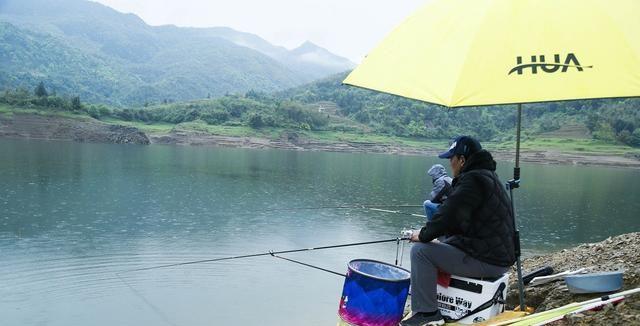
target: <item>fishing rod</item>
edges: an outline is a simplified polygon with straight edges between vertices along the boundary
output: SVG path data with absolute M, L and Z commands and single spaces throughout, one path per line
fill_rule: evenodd
M 381 212 L 398 214 L 411 216 L 418 217 L 426 218 L 426 216 L 421 214 L 417 214 L 409 213 L 404 212 L 395 210 L 389 210 L 374 208 L 369 208 L 369 210 L 377 211 Z
M 229 260 L 242 259 L 263 256 L 272 256 L 282 254 L 311 251 L 347 247 L 392 242 L 397 242 L 411 239 L 405 235 L 406 236 L 389 239 L 343 244 L 318 247 L 305 248 L 280 251 L 275 252 L 271 251 L 260 253 L 225 257 L 177 263 L 128 270 L 117 273 L 119 274 L 157 269 L 204 263 L 216 262 Z
M 531 325 L 545 321 L 545 317 L 552 319 L 558 316 L 563 316 L 572 312 L 584 306 L 601 302 L 605 302 L 611 299 L 624 298 L 634 294 L 640 293 L 640 288 L 636 288 L 612 294 L 604 295 L 604 296 L 581 302 L 575 302 L 553 309 L 525 316 L 519 317 L 513 319 L 489 323 L 490 326 L 521 325 Z M 532 322 L 537 319 L 536 323 Z
M 401 232 L 402 236 L 395 239 L 397 245 L 396 249 L 395 266 L 402 266 L 402 262 L 404 254 L 404 240 L 410 240 L 413 230 L 404 230 Z M 348 275 L 334 271 L 292 259 L 280 256 L 273 252 L 270 253 L 272 257 L 281 259 L 287 261 L 302 265 L 308 267 L 320 270 L 326 272 L 334 274 L 340 276 L 345 277 Z M 400 255 L 400 262 L 398 259 Z M 402 248 L 401 245 L 401 240 L 402 241 Z
M 280 208 L 261 210 L 263 212 L 289 211 L 304 210 L 311 210 L 334 209 L 370 209 L 382 207 L 385 208 L 404 208 L 423 207 L 422 205 L 400 204 L 395 205 L 375 204 L 346 204 L 348 205 L 326 206 L 300 207 Z
M 280 254 L 337 248 L 392 242 L 396 242 L 399 246 L 401 241 L 410 240 L 410 231 L 402 230 L 402 236 L 390 239 L 353 243 L 326 246 L 279 251 L 278 252 L 270 251 L 262 253 L 226 257 L 170 264 L 128 270 L 115 273 L 116 277 L 122 281 L 126 286 L 161 318 L 165 324 L 172 326 L 176 326 L 165 314 L 147 299 L 121 276 L 123 274 L 133 272 L 173 267 L 194 264 L 247 258 L 270 255 L 270 256 L 312 268 L 338 275 L 342 277 L 346 277 L 346 275 L 341 273 L 295 260 L 279 256 Z M 398 265 L 398 251 L 396 251 L 396 265 Z M 404 250 L 404 241 L 403 248 Z
M 308 207 L 289 208 L 266 210 L 261 210 L 264 212 L 286 211 L 305 210 L 335 209 L 367 209 L 373 211 L 397 214 L 418 217 L 425 218 L 426 216 L 421 214 L 417 214 L 404 212 L 399 210 L 391 210 L 379 208 L 376 207 L 385 207 L 385 208 L 394 207 L 406 207 L 404 208 L 413 207 L 424 207 L 421 205 L 380 205 L 375 207 L 371 206 L 330 206 Z

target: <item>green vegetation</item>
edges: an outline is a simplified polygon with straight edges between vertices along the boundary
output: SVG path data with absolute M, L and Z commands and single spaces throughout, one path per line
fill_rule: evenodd
M 0 20 L 0 81 L 0 85 L 15 87 L 28 87 L 37 83 L 43 76 L 47 76 L 50 89 L 60 94 L 77 94 L 87 101 L 95 103 L 108 103 L 115 106 L 138 105 L 148 102 L 172 101 L 206 97 L 210 95 L 217 97 L 229 92 L 246 91 L 252 88 L 274 91 L 300 84 L 307 80 L 269 57 L 219 38 L 202 39 L 196 35 L 179 36 L 178 32 L 161 30 L 135 35 L 149 26 L 135 26 L 134 30 L 115 22 L 93 22 L 89 28 L 84 24 L 65 23 L 62 27 L 67 34 L 47 33 L 20 28 Z M 101 41 L 94 48 L 85 45 Z M 33 24 L 43 24 L 39 20 L 34 19 Z
M 0 6 L 0 92 L 6 87 L 33 87 L 46 76 L 50 91 L 54 93 L 79 96 L 88 103 L 106 103 L 117 107 L 222 96 L 228 93 L 243 92 L 253 89 L 268 91 L 281 90 L 344 70 L 353 65 L 348 61 L 310 43 L 292 51 L 271 44 L 255 35 L 239 32 L 229 28 L 184 28 L 173 26 L 150 26 L 134 14 L 123 14 L 96 2 L 81 0 L 44 1 L 38 0 L 1 0 Z M 323 53 L 326 62 L 312 62 L 304 59 L 306 54 Z
M 419 148 L 440 148 L 443 141 L 459 134 L 471 134 L 495 149 L 513 150 L 515 138 L 515 109 L 511 106 L 455 109 L 450 110 L 424 103 L 340 85 L 342 75 L 282 93 L 272 94 L 250 91 L 243 95 L 227 95 L 221 98 L 184 102 L 157 104 L 139 108 L 115 108 L 104 105 L 86 104 L 77 97 L 50 95 L 45 83 L 39 83 L 30 91 L 24 89 L 8 90 L 0 95 L 0 113 L 29 112 L 36 114 L 61 114 L 75 117 L 88 116 L 110 123 L 133 126 L 150 133 L 166 133 L 180 130 L 227 136 L 246 136 L 276 139 L 285 131 L 297 133 L 307 138 L 327 142 L 354 142 L 388 144 Z M 640 99 L 611 99 L 537 104 L 526 105 L 524 112 L 523 150 L 542 150 L 619 155 L 640 153 L 628 147 L 640 147 Z
M 521 146 L 522 150 L 529 151 L 549 151 L 549 150 L 561 152 L 578 152 L 584 154 L 623 155 L 631 153 L 640 154 L 640 147 L 633 149 L 626 145 L 601 140 L 591 139 L 578 139 L 556 138 L 528 138 Z M 512 150 L 516 147 L 514 142 L 506 142 L 502 143 L 488 145 L 493 148 L 501 150 Z
M 341 74 L 330 78 L 277 94 L 280 98 L 311 105 L 315 103 L 328 102 L 335 103 L 339 114 L 354 121 L 365 124 L 376 134 L 404 137 L 415 137 L 429 139 L 451 138 L 460 134 L 470 134 L 484 141 L 505 142 L 513 141 L 515 137 L 516 105 L 494 106 L 471 108 L 447 109 L 438 106 L 367 90 L 340 85 L 346 74 Z M 574 134 L 563 134 L 559 131 L 572 128 L 583 129 L 585 134 L 575 138 L 591 138 L 611 144 L 617 143 L 631 146 L 640 147 L 640 98 L 612 99 L 590 100 L 528 104 L 524 106 L 523 121 L 523 139 L 559 133 L 549 138 L 565 137 L 574 139 Z

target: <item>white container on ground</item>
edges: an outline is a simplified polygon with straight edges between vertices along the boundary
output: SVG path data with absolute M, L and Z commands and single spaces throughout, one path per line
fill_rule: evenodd
M 457 319 L 462 317 L 494 298 L 501 284 L 505 284 L 502 293 L 502 301 L 506 300 L 508 285 L 509 274 L 508 273 L 496 279 L 478 279 L 468 278 L 452 275 L 449 287 L 444 287 L 439 284 L 437 286 L 437 291 L 438 303 L 441 314 L 452 319 Z M 470 324 L 482 322 L 504 311 L 504 304 L 496 303 L 490 307 L 472 315 L 465 317 L 457 322 L 461 324 Z

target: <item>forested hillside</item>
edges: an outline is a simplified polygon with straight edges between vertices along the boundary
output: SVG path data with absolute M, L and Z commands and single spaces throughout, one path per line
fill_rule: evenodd
M 80 95 L 86 102 L 103 103 L 118 106 L 142 105 L 147 102 L 180 101 L 221 96 L 228 93 L 243 93 L 253 89 L 269 92 L 281 90 L 350 68 L 352 63 L 316 46 L 291 51 L 274 46 L 254 35 L 235 31 L 229 28 L 182 28 L 174 26 L 150 26 L 133 14 L 124 14 L 100 4 L 83 0 L 0 0 L 0 89 L 31 88 L 40 81 L 46 82 L 50 90 L 71 96 Z
M 449 109 L 416 101 L 342 85 L 344 73 L 321 81 L 275 94 L 252 91 L 242 94 L 233 94 L 214 99 L 169 103 L 152 103 L 146 107 L 136 108 L 115 108 L 106 106 L 81 103 L 79 98 L 51 96 L 44 83 L 32 89 L 5 91 L 0 98 L 0 102 L 16 107 L 69 111 L 88 114 L 98 119 L 112 118 L 149 124 L 160 122 L 172 124 L 196 121 L 209 125 L 226 126 L 247 126 L 255 129 L 276 128 L 295 130 L 328 131 L 407 137 L 422 139 L 445 139 L 461 134 L 473 135 L 484 141 L 506 142 L 515 139 L 516 110 L 514 106 L 498 106 L 474 108 Z M 608 142 L 640 147 L 640 98 L 629 98 L 528 104 L 524 106 L 523 125 L 525 139 L 539 137 L 596 139 Z
M 432 138 L 452 137 L 463 133 L 475 135 L 483 140 L 503 141 L 513 139 L 516 117 L 516 109 L 514 105 L 451 109 L 390 95 L 344 85 L 340 84 L 347 74 L 341 74 L 308 85 L 288 90 L 279 94 L 279 98 L 286 99 L 305 104 L 315 103 L 321 101 L 331 101 L 336 103 L 341 114 L 354 120 L 371 126 L 375 132 L 393 135 Z M 529 104 L 524 105 L 523 126 L 526 135 L 538 135 L 574 127 L 584 127 L 589 133 L 586 137 L 636 146 L 640 146 L 640 98 L 571 101 Z

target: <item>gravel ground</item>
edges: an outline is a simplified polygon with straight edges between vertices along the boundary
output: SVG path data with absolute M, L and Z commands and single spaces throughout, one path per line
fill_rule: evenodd
M 551 266 L 557 272 L 586 268 L 588 272 L 594 272 L 624 270 L 624 283 L 621 291 L 640 287 L 640 231 L 609 238 L 599 243 L 584 244 L 576 247 L 549 254 L 528 258 L 523 261 L 523 269 L 524 273 L 546 266 Z M 602 311 L 592 311 L 579 314 L 553 324 L 554 325 L 640 325 L 640 293 L 628 297 L 621 303 L 616 306 L 606 306 Z M 543 311 L 559 307 L 572 302 L 579 302 L 599 297 L 599 294 L 571 294 L 562 280 L 554 283 L 533 287 L 526 287 L 525 295 L 527 306 L 536 307 L 536 311 Z M 518 297 L 517 284 L 512 282 L 507 300 L 507 308 L 512 308 L 518 304 Z M 516 275 L 514 270 L 512 275 Z

